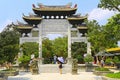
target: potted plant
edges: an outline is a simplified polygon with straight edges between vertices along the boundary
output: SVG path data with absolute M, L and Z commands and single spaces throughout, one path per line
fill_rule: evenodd
M 0 71 L 0 75 L 2 73 L 6 76 L 15 76 L 19 74 L 19 71 L 18 71 L 14 69 L 8 69 Z
M 87 54 L 84 58 L 85 63 L 86 67 L 86 71 L 89 72 L 91 72 L 93 68 L 92 64 L 93 58 L 91 55 L 92 54 Z
M 91 64 L 89 63 L 93 61 L 93 56 L 92 58 L 91 54 L 87 54 L 84 58 L 84 62 L 85 60 L 86 64 Z
M 14 69 L 13 68 L 11 62 L 7 63 L 9 62 L 5 62 L 6 69 L 0 71 L 0 74 L 4 74 L 6 76 L 15 76 L 19 74 L 19 71 L 18 71 Z
M 0 73 L 0 80 L 8 80 L 8 76 L 3 73 Z
M 19 67 L 23 70 L 28 71 L 29 66 L 27 65 L 29 65 L 30 57 L 26 55 L 24 55 L 20 57 L 19 60 L 20 62 Z

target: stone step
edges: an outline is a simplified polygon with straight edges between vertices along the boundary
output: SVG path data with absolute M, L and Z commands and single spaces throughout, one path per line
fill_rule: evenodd
M 58 66 L 60 65 L 56 64 L 42 64 L 44 65 L 39 65 L 39 73 L 59 73 L 59 67 Z M 71 70 L 72 66 L 67 64 L 63 64 L 62 72 L 65 73 L 71 73 Z

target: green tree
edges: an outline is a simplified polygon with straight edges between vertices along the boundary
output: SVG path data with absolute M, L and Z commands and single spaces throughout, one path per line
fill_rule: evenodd
M 14 27 L 12 23 L 11 25 L 7 25 L 5 30 L 0 33 L 0 63 L 4 63 L 5 61 L 10 62 L 14 62 L 15 57 L 18 55 L 19 49 L 19 44 L 18 46 L 19 42 L 19 34 L 16 29 L 15 26 Z
M 59 55 L 57 56 L 62 56 L 66 58 L 68 53 L 68 41 L 67 37 L 58 37 L 60 38 L 56 38 L 53 42 L 53 44 L 52 48 L 54 52 L 54 54 Z
M 48 38 L 44 38 L 42 42 L 42 55 L 44 59 L 44 63 L 52 63 L 52 62 L 51 58 L 52 60 L 54 55 L 60 56 L 63 56 L 65 59 L 67 56 L 67 45 L 68 47 L 67 42 L 67 37 L 61 37 L 57 38 L 53 40 L 49 40 Z
M 88 27 L 88 35 L 87 33 L 88 39 L 91 43 L 92 53 L 95 54 L 102 50 L 105 50 L 107 48 L 117 47 L 117 41 L 119 41 L 120 39 L 120 35 L 119 37 L 120 31 L 120 14 L 117 14 L 115 15 L 109 19 L 107 24 L 103 26 L 101 26 L 94 20 L 92 21 L 88 21 L 86 22 Z
M 22 54 L 18 60 L 19 60 L 20 64 L 20 66 L 22 66 L 27 67 L 31 58 L 31 55 L 34 54 L 36 59 L 37 57 L 38 59 L 38 51 L 39 47 L 38 49 L 38 43 L 34 42 L 26 42 L 20 45 L 20 49 L 22 49 L 21 53 L 22 51 Z
M 105 38 L 108 42 L 106 43 L 108 44 L 107 48 L 116 47 L 117 47 L 117 43 L 120 39 L 120 35 L 119 37 L 120 33 L 120 14 L 117 14 L 113 16 L 109 19 L 107 24 L 103 27 L 105 36 Z
M 95 54 L 101 50 L 104 50 L 105 49 L 103 45 L 103 44 L 105 40 L 104 39 L 104 35 L 102 31 L 102 27 L 97 23 L 98 22 L 94 20 L 92 21 L 87 21 L 86 23 L 88 27 L 88 32 L 87 37 L 88 35 L 88 41 L 91 42 L 91 47 L 92 45 L 91 50 L 92 48 L 92 53 Z
M 77 59 L 78 61 L 78 63 L 84 63 L 84 59 L 82 58 L 84 58 L 84 54 L 87 53 L 87 47 L 86 49 L 87 45 L 88 44 L 81 42 L 75 42 L 73 43 L 72 44 L 71 50 L 72 52 L 72 57 Z
M 42 42 L 42 55 L 44 59 L 44 63 L 49 64 L 47 63 L 52 63 L 51 57 L 52 59 L 53 57 L 53 53 L 52 44 L 53 46 L 52 42 L 54 41 L 50 40 L 48 39 L 50 38 L 44 38 Z
M 117 43 L 120 39 L 120 35 L 119 37 L 120 31 L 120 27 L 119 23 L 120 25 L 119 19 L 120 21 L 120 15 L 118 14 L 116 14 L 116 15 L 112 17 L 109 19 L 107 24 L 103 26 L 102 27 L 102 33 L 104 37 L 103 38 L 104 42 L 101 43 L 105 45 L 102 45 L 106 48 L 108 48 L 117 47 Z
M 29 57 L 30 58 L 33 53 L 37 59 L 38 55 L 38 51 L 39 53 L 38 48 L 39 50 L 38 45 L 38 43 L 34 42 L 27 42 L 23 43 L 20 47 L 22 49 L 23 55 L 25 55 Z
M 98 7 L 111 10 L 118 10 L 116 11 L 120 12 L 120 0 L 100 0 L 100 4 L 99 2 Z

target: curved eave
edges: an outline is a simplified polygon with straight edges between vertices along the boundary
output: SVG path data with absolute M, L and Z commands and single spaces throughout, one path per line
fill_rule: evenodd
M 17 28 L 20 33 L 30 33 L 32 29 L 32 27 L 30 26 L 18 26 Z
M 20 30 L 25 29 L 27 30 L 28 29 L 32 29 L 32 27 L 28 27 L 21 26 L 17 27 L 17 29 L 22 29 Z
M 85 32 L 86 34 L 88 29 L 89 28 L 82 26 L 76 28 L 78 29 L 81 34 L 82 32 L 82 36 L 85 36 Z
M 29 17 L 23 16 L 24 21 L 25 21 L 29 24 L 31 25 L 35 24 L 36 25 L 40 23 L 42 19 L 43 18 L 37 17 Z
M 23 16 L 23 19 L 34 20 L 41 20 L 43 19 L 39 17 L 35 17 Z
M 75 14 L 75 13 L 77 9 L 78 8 L 68 8 L 64 9 L 66 8 L 60 9 L 50 8 L 46 9 L 42 8 L 44 9 L 40 8 L 33 8 L 33 10 L 35 13 L 36 14 L 41 15 L 45 15 L 49 14 L 54 15 L 61 15 L 59 14 L 64 15 L 70 15 Z
M 81 24 L 84 22 L 85 18 L 81 19 L 82 18 L 71 19 L 73 18 L 68 18 L 68 20 L 72 25 Z
M 87 30 L 88 28 L 89 27 L 79 26 L 81 27 L 77 27 L 77 29 L 82 30 Z
M 77 17 L 79 18 L 73 17 L 69 17 L 66 19 L 74 21 L 75 19 L 75 21 L 78 20 L 84 20 L 88 18 L 86 17 Z

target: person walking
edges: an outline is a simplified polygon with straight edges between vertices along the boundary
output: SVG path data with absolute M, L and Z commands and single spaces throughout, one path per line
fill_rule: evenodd
M 61 75 L 62 73 L 62 66 L 63 68 L 61 61 L 59 64 L 59 69 Z
M 65 62 L 64 61 L 63 57 L 58 57 L 57 59 L 59 66 L 59 70 L 60 74 L 62 74 L 62 70 L 63 66 L 61 65 Z

